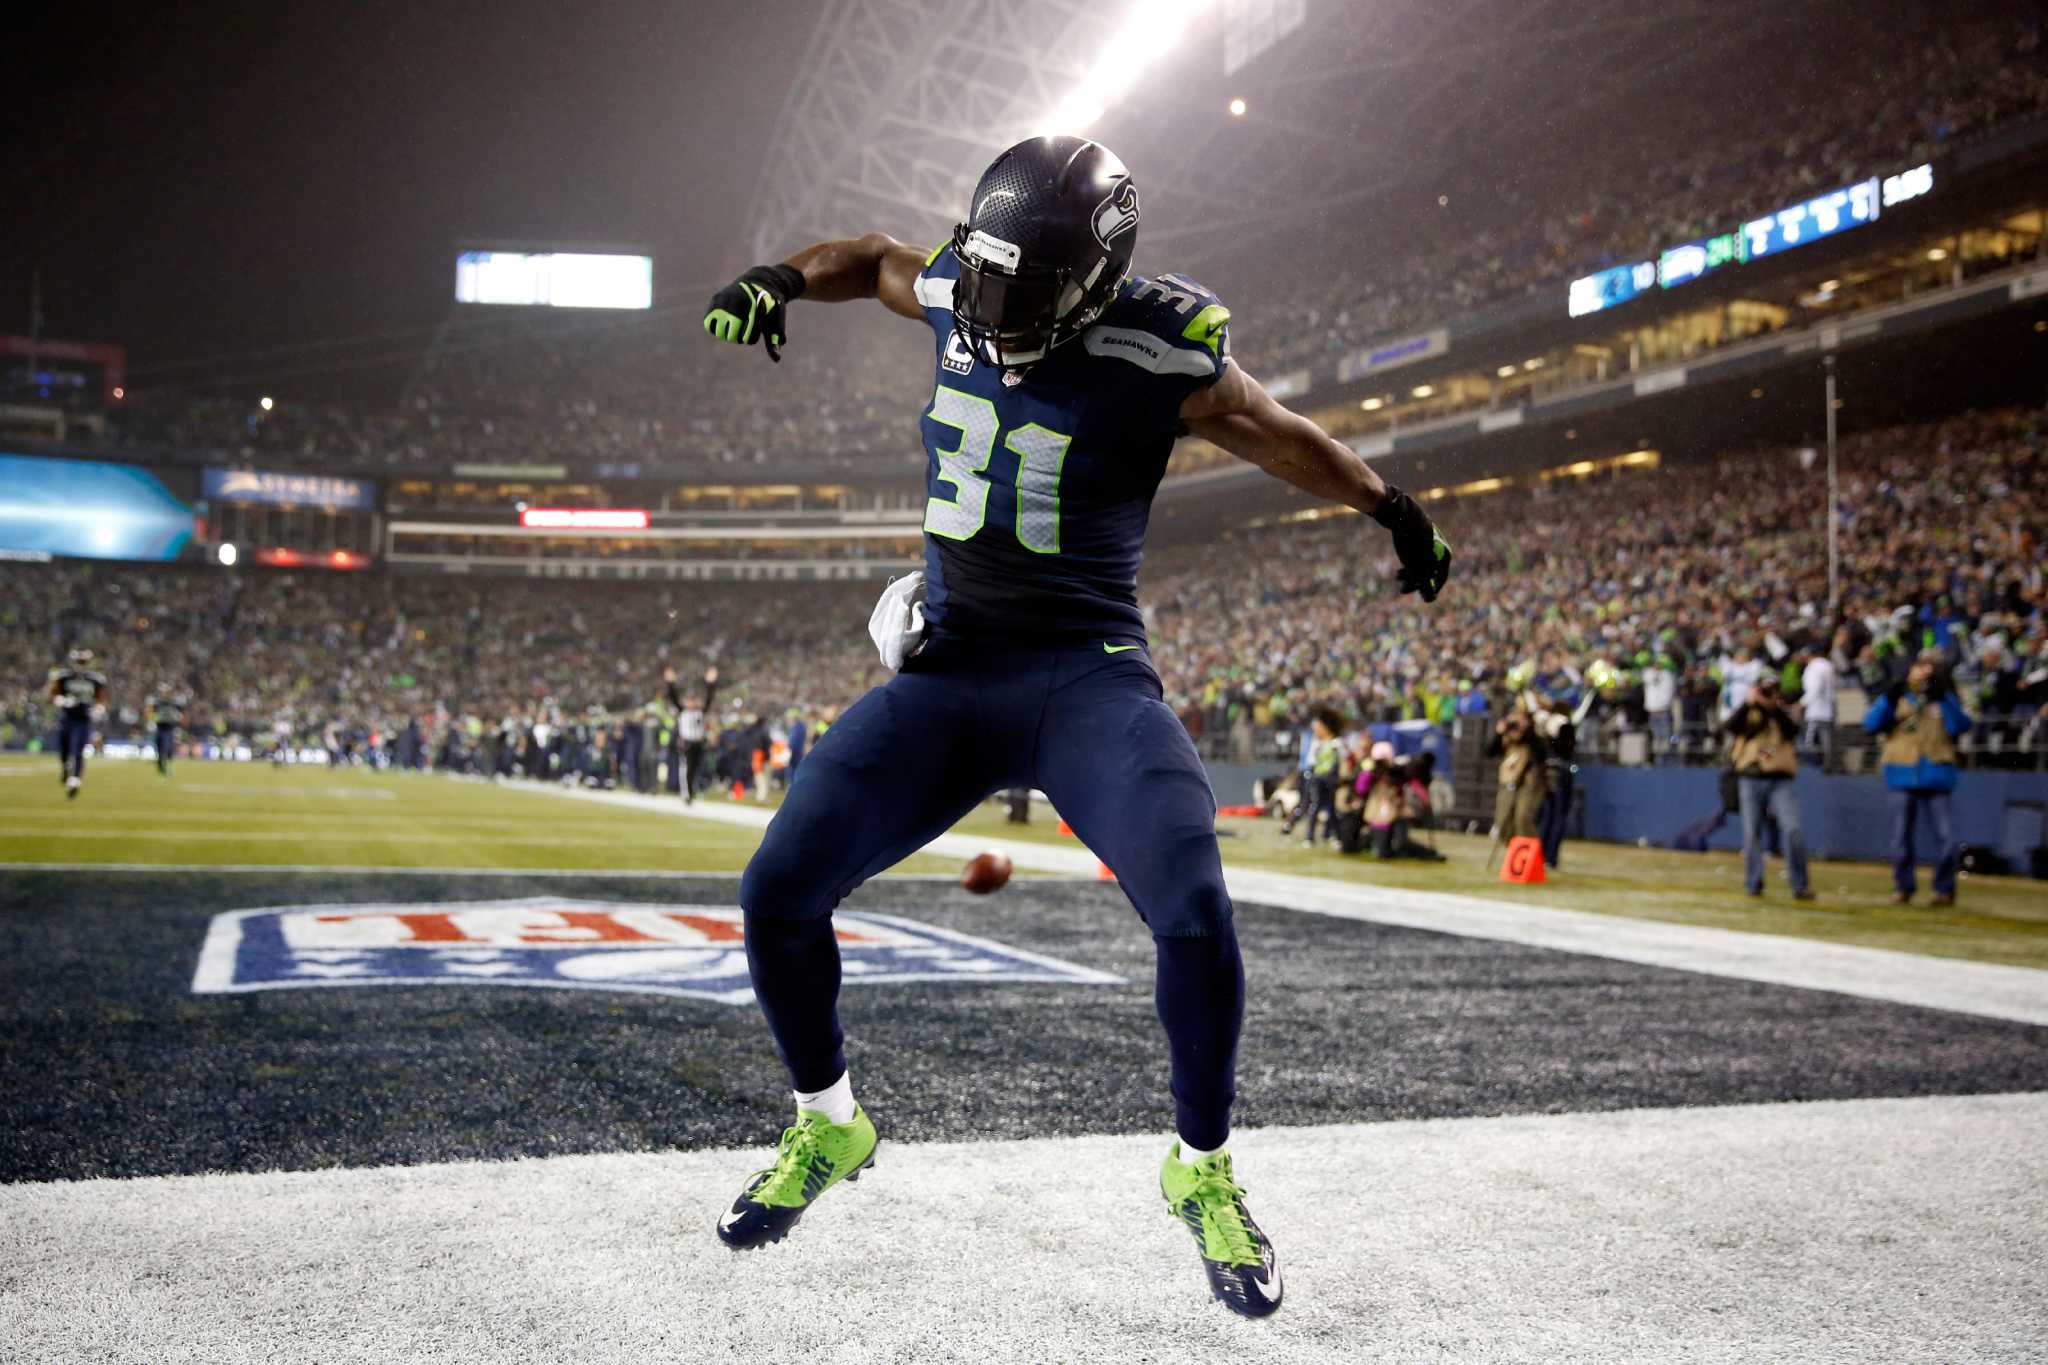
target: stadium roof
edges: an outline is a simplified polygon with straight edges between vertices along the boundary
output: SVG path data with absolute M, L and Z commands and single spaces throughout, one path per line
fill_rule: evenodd
M 775 259 L 804 243 L 879 227 L 914 240 L 938 240 L 961 213 L 980 169 L 1001 149 L 1053 123 L 1105 139 L 1132 164 L 1145 191 L 1150 242 L 1180 241 L 1182 260 L 1234 247 L 1246 228 L 1354 206 L 1400 183 L 1435 178 L 1527 137 L 1554 137 L 1633 94 L 1670 91 L 1673 74 L 1755 46 L 1767 29 L 1793 21 L 1782 6 L 1722 3 L 1644 8 L 1627 0 L 1464 0 L 1389 0 L 1371 5 L 1296 5 L 1306 22 L 1226 78 L 1225 33 L 1256 0 L 1221 6 L 1194 0 L 1047 1 L 1020 6 L 997 0 L 830 0 L 808 39 L 760 173 L 747 231 L 755 259 Z M 1087 94 L 1108 70 L 1117 89 L 1098 102 Z M 1072 115 L 1105 104 L 1102 116 L 1072 127 Z M 1230 98 L 1246 98 L 1247 117 L 1229 116 Z

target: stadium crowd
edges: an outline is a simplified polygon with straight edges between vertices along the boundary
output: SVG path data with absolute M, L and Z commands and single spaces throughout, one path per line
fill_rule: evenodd
M 1827 657 L 1844 682 L 1882 692 L 1926 647 L 1947 652 L 1969 708 L 2003 720 L 2015 739 L 2038 730 L 2048 690 L 2048 480 L 2042 475 L 2048 416 L 2005 409 L 1858 435 L 1841 444 L 1841 611 L 1828 612 L 1824 482 L 1810 453 L 1777 448 L 1656 469 L 1527 481 L 1436 507 L 1460 554 L 1454 588 L 1432 608 L 1387 593 L 1394 567 L 1380 534 L 1350 514 L 1239 531 L 1223 544 L 1162 549 L 1149 559 L 1140 588 L 1166 693 L 1194 735 L 1249 757 L 1257 735 L 1303 725 L 1319 706 L 1349 724 L 1493 714 L 1525 691 L 1575 704 L 1593 694 L 1591 729 L 1638 729 L 1663 739 L 1718 722 L 1764 669 L 1782 673 L 1796 698 L 1805 660 Z M 143 697 L 162 688 L 189 696 L 195 733 L 263 739 L 283 730 L 315 742 L 333 726 L 389 739 L 416 717 L 430 729 L 548 715 L 632 717 L 661 695 L 660 669 L 722 669 L 715 724 L 832 711 L 882 676 L 864 632 L 873 583 L 668 585 L 67 565 L 0 564 L 0 744 L 26 744 L 49 727 L 39 679 L 74 644 L 96 648 L 114 678 L 113 727 L 136 724 Z
M 1841 610 L 1828 612 L 1824 472 L 1812 453 L 1782 448 L 1729 455 L 1707 463 L 1520 484 L 1435 508 L 1461 556 L 1454 590 L 1431 608 L 1383 593 L 1395 566 L 1372 527 L 1349 515 L 1240 533 L 1227 555 L 1211 547 L 1168 551 L 1149 561 L 1144 588 L 1156 606 L 1154 642 L 1176 704 L 1196 734 L 1302 724 L 1315 706 L 1328 705 L 1349 721 L 1436 720 L 1499 709 L 1506 695 L 1528 689 L 1576 704 L 1588 689 L 1603 693 L 1602 719 L 1661 734 L 1712 725 L 1743 699 L 1737 657 L 1783 670 L 1796 698 L 1796 660 L 1828 656 L 1842 678 L 1882 691 L 1925 645 L 1948 651 L 1975 707 L 2006 715 L 2048 701 L 2048 585 L 2042 565 L 2048 496 L 2041 465 L 2048 432 L 2042 412 L 1993 411 L 1851 437 L 1841 444 Z
M 1563 300 L 1565 283 L 1619 263 L 1653 258 L 1664 248 L 1729 232 L 1749 218 L 1874 175 L 1896 174 L 1991 130 L 2048 109 L 2048 62 L 2038 22 L 1943 15 L 1941 24 L 1907 36 L 1872 25 L 1859 51 L 1816 45 L 1793 55 L 1799 69 L 1772 83 L 1778 98 L 1660 102 L 1655 115 L 1602 129 L 1603 157 L 1588 163 L 1577 139 L 1546 138 L 1503 174 L 1488 175 L 1484 194 L 1460 195 L 1444 209 L 1457 215 L 1457 228 L 1426 233 L 1427 246 L 1413 252 L 1360 254 L 1333 240 L 1311 241 L 1285 258 L 1342 262 L 1336 269 L 1257 279 L 1233 336 L 1240 360 L 1264 376 L 1330 360 L 1370 341 L 1427 326 L 1545 287 Z M 1827 91 L 1823 110 L 1809 102 L 1814 91 Z
M 1477 174 L 1485 192 L 1456 196 L 1456 230 L 1425 230 L 1416 249 L 1354 250 L 1355 224 L 1343 213 L 1320 214 L 1306 239 L 1200 272 L 1240 304 L 1233 341 L 1246 367 L 1267 378 L 1542 287 L 1562 295 L 1567 280 L 1734 227 L 1747 217 L 1872 174 L 1898 172 L 1971 138 L 2048 109 L 2048 63 L 2037 20 L 2019 22 L 1995 4 L 1996 18 L 1957 13 L 1912 34 L 1873 25 L 1853 50 L 1821 45 L 1787 57 L 1794 67 L 1769 84 L 1776 97 L 1661 102 L 1654 117 L 1607 120 L 1602 144 L 1621 144 L 1589 163 L 1575 138 L 1545 137 Z M 271 467 L 400 470 L 475 464 L 559 464 L 617 474 L 657 465 L 732 469 L 910 466 L 918 456 L 913 417 L 927 391 L 928 341 L 909 329 L 864 327 L 824 309 L 804 310 L 783 365 L 703 345 L 696 298 L 653 313 L 570 317 L 470 309 L 444 326 L 395 405 L 282 401 L 270 412 L 238 399 L 138 390 L 118 417 L 114 435 L 131 449 L 200 452 Z M 1286 263 L 1278 273 L 1247 274 L 1261 261 Z

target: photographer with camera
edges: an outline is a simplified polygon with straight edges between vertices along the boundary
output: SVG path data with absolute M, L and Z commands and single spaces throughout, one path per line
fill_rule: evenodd
M 1778 828 L 1794 901 L 1813 900 L 1796 792 L 1798 723 L 1784 701 L 1779 676 L 1766 672 L 1758 678 L 1724 725 L 1730 739 L 1729 759 L 1736 776 L 1738 804 L 1742 823 L 1745 890 L 1752 897 L 1762 896 L 1764 881 L 1763 823 L 1767 816 Z
M 1958 780 L 1956 739 L 1973 724 L 1955 694 L 1944 654 L 1931 650 L 1922 653 L 1908 670 L 1903 682 L 1894 685 L 1865 715 L 1864 729 L 1883 738 L 1881 761 L 1892 814 L 1891 833 L 1896 904 L 1908 904 L 1915 893 L 1914 831 L 1924 810 L 1936 844 L 1933 905 L 1940 909 L 1954 904 L 1960 849 L 1954 835 L 1950 796 Z
M 1549 790 L 1545 763 L 1549 748 L 1535 726 L 1526 705 L 1519 702 L 1497 723 L 1485 749 L 1487 756 L 1500 758 L 1494 825 L 1499 840 L 1539 836 L 1538 812 Z

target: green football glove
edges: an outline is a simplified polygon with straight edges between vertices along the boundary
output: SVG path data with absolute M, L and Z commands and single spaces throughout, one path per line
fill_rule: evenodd
M 1371 515 L 1375 521 L 1390 531 L 1401 566 L 1397 580 L 1400 593 L 1419 592 L 1424 602 L 1433 602 L 1448 581 L 1452 556 L 1450 547 L 1427 515 L 1411 497 L 1392 485 L 1388 485 L 1385 497 Z
M 713 295 L 703 321 L 704 329 L 716 339 L 738 345 L 763 343 L 772 361 L 780 362 L 779 349 L 786 341 L 786 305 L 803 294 L 806 282 L 802 272 L 786 264 L 753 267 Z

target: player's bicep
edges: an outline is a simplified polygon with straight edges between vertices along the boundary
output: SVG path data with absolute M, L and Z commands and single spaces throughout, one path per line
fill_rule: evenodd
M 922 322 L 926 320 L 924 309 L 915 295 L 915 283 L 926 263 L 926 255 L 914 247 L 892 241 L 882 254 L 877 270 L 877 297 L 884 306 L 896 314 Z
M 1191 432 L 1228 452 L 1263 468 L 1284 462 L 1289 446 L 1300 439 L 1303 420 L 1272 398 L 1259 383 L 1233 361 L 1226 361 L 1221 377 L 1215 383 L 1194 391 L 1183 403 L 1179 414 Z

